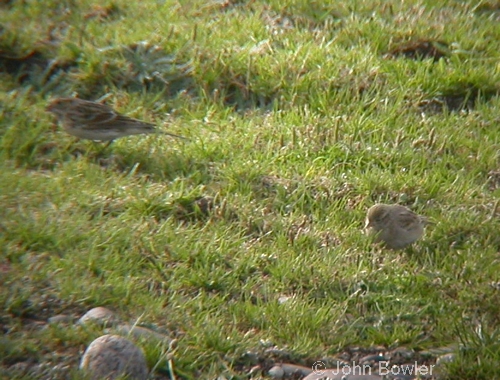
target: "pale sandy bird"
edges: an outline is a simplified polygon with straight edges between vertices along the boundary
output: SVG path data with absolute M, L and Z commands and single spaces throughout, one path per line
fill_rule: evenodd
M 424 230 L 424 226 L 428 223 L 427 219 L 416 214 L 404 206 L 398 205 L 376 204 L 368 210 L 365 223 L 365 230 L 367 234 L 374 236 L 376 242 L 384 242 L 387 247 L 391 249 L 403 249 L 422 237 Z
M 158 133 L 169 135 L 178 138 L 186 139 L 184 137 L 169 133 L 160 131 L 156 129 L 154 124 L 149 123 L 122 115 L 115 111 L 110 107 L 100 103 L 74 98 L 59 98 L 54 100 L 47 106 L 47 110 L 55 115 L 67 133 L 83 139 L 88 139 L 96 141 L 107 141 L 112 142 L 114 139 L 131 135 Z

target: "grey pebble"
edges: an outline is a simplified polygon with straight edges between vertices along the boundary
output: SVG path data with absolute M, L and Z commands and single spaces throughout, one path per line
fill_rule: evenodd
M 146 360 L 142 350 L 126 339 L 120 336 L 114 335 L 105 335 L 96 339 L 89 345 L 82 358 L 80 368 L 90 374 L 92 380 L 105 379 L 111 380 L 124 375 L 129 379 L 138 380 L 146 380 L 148 376 L 148 368 Z
M 278 303 L 281 304 L 283 304 L 291 300 L 293 300 L 293 297 L 287 296 L 280 296 L 278 299 Z
M 81 325 L 87 324 L 91 322 L 95 323 L 101 326 L 107 326 L 112 325 L 118 322 L 118 319 L 112 311 L 104 307 L 95 307 L 90 310 L 86 313 L 79 319 L 77 323 Z
M 277 366 L 273 366 L 268 372 L 268 373 L 272 378 L 277 379 L 281 379 L 283 378 L 285 373 L 283 369 L 280 365 L 275 365 Z
M 427 349 L 429 350 L 420 351 L 420 355 L 425 356 L 431 356 L 429 357 L 444 355 L 444 354 L 451 353 L 457 351 L 460 347 L 457 345 L 451 345 L 449 346 L 448 346 L 436 348 Z
M 74 317 L 69 315 L 57 314 L 59 315 L 56 315 L 47 319 L 47 322 L 50 324 L 68 324 L 74 321 Z
M 456 358 L 456 354 L 454 353 L 448 353 L 439 357 L 438 358 L 436 362 L 437 365 L 441 365 L 445 363 L 449 363 L 453 362 Z
M 276 365 L 270 369 L 268 373 L 272 377 L 276 379 L 280 379 L 284 377 L 290 377 L 294 375 L 306 376 L 312 372 L 312 368 L 301 366 L 300 365 L 281 363 L 283 364 Z

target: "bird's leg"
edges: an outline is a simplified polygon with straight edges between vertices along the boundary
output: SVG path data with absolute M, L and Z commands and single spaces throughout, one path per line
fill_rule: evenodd
M 104 152 L 111 144 L 114 140 L 109 140 L 105 146 L 100 149 L 99 148 L 98 155 L 99 156 L 101 156 Z
M 104 146 L 103 148 L 102 145 L 99 141 L 93 141 L 93 146 L 95 147 L 94 151 L 95 153 L 94 157 L 96 157 L 97 158 L 102 156 L 104 152 L 109 146 L 113 141 L 114 140 L 110 140 Z

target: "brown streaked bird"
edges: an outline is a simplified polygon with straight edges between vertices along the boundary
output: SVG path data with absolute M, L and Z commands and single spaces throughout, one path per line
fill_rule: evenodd
M 404 206 L 396 204 L 392 205 L 382 204 L 376 204 L 368 210 L 365 223 L 365 230 L 368 235 L 374 236 L 376 242 L 384 242 L 387 247 L 395 250 L 405 248 L 423 236 L 424 230 L 424 226 L 429 223 L 426 218 L 416 214 Z
M 74 98 L 59 98 L 54 100 L 47 106 L 46 110 L 54 114 L 66 132 L 79 138 L 97 141 L 109 141 L 110 144 L 114 139 L 132 135 L 158 133 L 164 134 L 178 138 L 187 139 L 184 137 L 157 130 L 154 124 L 149 123 L 122 115 L 106 105 L 100 103 Z

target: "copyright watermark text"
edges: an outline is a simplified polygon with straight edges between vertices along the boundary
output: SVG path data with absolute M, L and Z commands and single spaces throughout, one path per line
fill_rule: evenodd
M 331 377 L 340 375 L 344 376 L 353 375 L 372 375 L 372 372 L 381 376 L 386 376 L 393 375 L 391 376 L 405 375 L 409 376 L 432 375 L 435 365 L 420 365 L 416 362 L 410 364 L 389 366 L 389 361 L 381 361 L 373 366 L 366 364 L 357 364 L 353 363 L 350 365 L 342 365 L 338 362 L 334 368 L 327 368 L 326 364 L 322 361 L 318 361 L 313 364 L 312 369 L 316 375 L 323 375 L 327 378 L 331 375 Z

